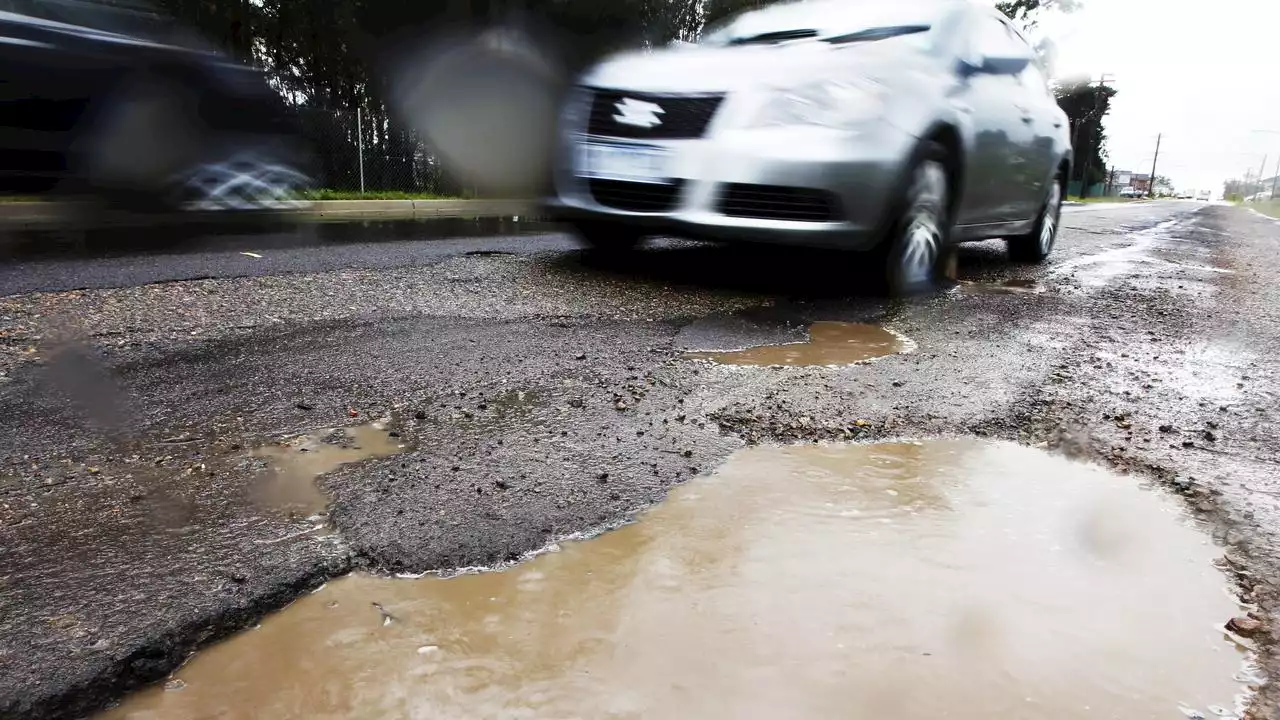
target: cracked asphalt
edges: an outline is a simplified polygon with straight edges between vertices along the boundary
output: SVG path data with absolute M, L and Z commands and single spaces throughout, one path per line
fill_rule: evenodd
M 625 260 L 606 260 L 578 250 L 570 237 L 535 223 L 364 224 L 263 235 L 231 235 L 156 248 L 144 237 L 104 248 L 46 245 L 47 237 L 14 241 L 0 270 L 0 717 L 79 717 L 167 674 L 193 650 L 237 630 L 352 568 L 410 573 L 512 561 L 558 538 L 619 523 L 747 443 L 980 435 L 1043 447 L 1165 485 L 1182 495 L 1223 546 L 1222 566 L 1264 625 L 1258 649 L 1265 670 L 1280 668 L 1271 628 L 1280 600 L 1280 445 L 1275 424 L 1280 301 L 1274 255 L 1280 225 L 1242 210 L 1188 201 L 1069 208 L 1053 259 L 1039 268 L 1009 264 L 998 242 L 963 247 L 956 288 L 896 303 L 871 296 L 856 257 L 783 248 L 720 247 L 664 240 Z M 268 469 L 253 450 L 298 434 L 384 419 L 408 447 L 405 453 L 343 466 L 319 479 L 331 503 L 326 517 L 287 515 L 259 503 L 255 489 Z M 878 323 L 912 340 L 915 351 L 852 366 L 779 369 L 723 366 L 681 359 L 681 353 L 802 339 L 808 323 L 825 320 Z M 1266 686 L 1254 706 L 1256 717 L 1273 717 L 1279 693 Z M 1040 292 L 1003 292 L 1009 282 Z

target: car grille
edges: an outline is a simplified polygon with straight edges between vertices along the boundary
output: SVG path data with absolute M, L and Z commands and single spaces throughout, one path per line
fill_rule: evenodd
M 723 190 L 719 204 L 719 212 L 730 217 L 772 220 L 819 222 L 831 222 L 837 218 L 837 201 L 831 194 L 824 191 L 793 187 L 746 184 L 730 184 Z
M 715 94 L 692 96 L 680 96 L 625 92 L 610 90 L 594 90 L 592 98 L 587 131 L 592 135 L 625 138 L 650 139 L 690 139 L 702 137 L 724 98 L 724 94 Z M 626 99 L 652 103 L 660 107 L 662 112 L 656 116 L 660 123 L 652 127 L 642 127 L 620 123 L 615 118 L 619 111 L 616 105 Z
M 591 195 L 600 204 L 617 209 L 632 212 L 664 212 L 672 209 L 678 201 L 681 185 L 678 181 L 671 184 L 657 184 L 595 179 L 587 182 Z

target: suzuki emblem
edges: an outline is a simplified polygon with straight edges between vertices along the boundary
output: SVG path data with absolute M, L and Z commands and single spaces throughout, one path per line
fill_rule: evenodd
M 666 112 L 658 105 L 650 102 L 638 100 L 631 98 L 625 98 L 614 105 L 619 114 L 613 116 L 615 121 L 620 124 L 646 128 L 654 128 L 663 122 L 659 116 Z

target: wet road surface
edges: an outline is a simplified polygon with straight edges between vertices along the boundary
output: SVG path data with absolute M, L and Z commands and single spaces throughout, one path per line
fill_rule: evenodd
M 218 233 L 176 238 L 164 230 L 123 229 L 91 235 L 42 231 L 0 233 L 0 294 L 118 287 L 170 281 L 209 278 L 256 277 L 290 273 L 316 273 L 344 269 L 379 269 L 431 264 L 465 253 L 492 253 L 529 254 L 578 249 L 579 243 L 556 227 L 533 219 L 532 218 L 439 219 L 427 221 L 385 221 L 317 222 L 283 230 L 240 233 L 225 230 Z M 1080 217 L 1094 217 L 1112 206 L 1076 207 L 1063 208 L 1068 228 L 1075 213 L 1089 213 Z M 660 247 L 686 247 L 690 244 L 667 240 L 651 243 Z
M 995 242 L 963 249 L 956 288 L 904 303 L 867 295 L 856 264 L 839 254 L 664 242 L 621 262 L 576 251 L 563 233 L 415 241 L 374 225 L 343 241 L 256 238 L 253 244 L 198 244 L 180 251 L 90 250 L 67 257 L 25 250 L 0 275 L 0 565 L 0 715 L 70 715 L 87 712 L 145 682 L 164 681 L 195 647 L 245 627 L 304 593 L 351 571 L 410 574 L 507 562 L 575 534 L 617 524 L 693 478 L 731 469 L 745 446 L 975 435 L 1017 442 L 1132 476 L 1111 481 L 1164 488 L 1212 539 L 1186 587 L 1211 588 L 1224 603 L 1188 625 L 1216 643 L 1229 619 L 1266 670 L 1275 666 L 1270 641 L 1280 516 L 1274 403 L 1280 301 L 1273 255 L 1277 225 L 1231 208 L 1172 202 L 1071 210 L 1053 260 L 1042 268 L 1010 265 Z M 860 364 L 734 365 L 684 357 L 768 345 L 798 350 L 816 322 L 876 326 L 911 345 Z M 386 437 L 308 467 L 332 470 L 300 486 L 322 493 L 289 512 L 267 491 L 285 474 L 260 448 L 295 449 L 328 438 L 348 445 L 374 422 Z M 1188 645 L 1184 667 L 1201 682 L 1177 681 L 1195 697 L 1159 696 L 1162 704 L 1229 708 L 1231 689 L 1257 682 L 1202 668 Z M 1164 606 L 1169 592 L 1116 589 L 1117 602 Z M 1064 635 L 1063 654 L 1097 646 Z M 831 543 L 814 543 L 808 561 L 822 563 Z M 1256 706 L 1265 714 L 1273 699 L 1265 687 Z

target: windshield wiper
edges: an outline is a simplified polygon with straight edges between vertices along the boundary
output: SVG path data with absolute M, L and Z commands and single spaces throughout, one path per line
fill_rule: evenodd
M 930 25 L 905 25 L 901 26 L 891 26 L 867 29 L 847 34 L 822 38 L 826 43 L 838 44 L 874 41 L 906 35 L 928 32 L 930 29 Z
M 776 31 L 735 38 L 728 41 L 728 45 L 770 44 L 793 40 L 814 38 L 818 36 L 818 31 L 813 29 L 793 29 L 789 30 Z

